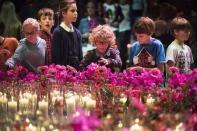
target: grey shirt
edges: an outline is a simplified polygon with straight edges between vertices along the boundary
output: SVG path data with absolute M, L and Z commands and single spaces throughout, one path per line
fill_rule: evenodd
M 26 68 L 30 71 L 36 73 L 37 73 L 37 67 L 45 64 L 45 60 L 46 44 L 45 40 L 44 40 L 39 37 L 37 37 L 37 41 L 36 44 L 34 44 L 30 43 L 25 37 L 24 39 L 20 40 L 20 43 L 15 52 L 13 56 L 7 60 L 5 64 L 12 68 L 16 65 L 14 64 L 20 64 Z

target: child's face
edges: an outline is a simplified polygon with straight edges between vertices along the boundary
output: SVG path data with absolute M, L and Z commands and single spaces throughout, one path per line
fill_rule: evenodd
M 136 35 L 137 40 L 140 44 L 144 44 L 149 43 L 151 35 L 143 34 L 137 34 L 136 32 L 135 36 Z
M 71 4 L 69 8 L 66 10 L 68 11 L 62 12 L 64 22 L 68 23 L 66 24 L 71 24 L 72 22 L 76 22 L 78 13 L 77 12 L 77 7 L 75 3 Z
M 53 25 L 54 25 L 54 21 L 53 16 L 46 15 L 42 15 L 40 18 L 40 22 L 39 20 L 41 28 L 41 29 L 45 31 L 50 32 Z
M 109 45 L 105 43 L 99 42 L 98 41 L 95 45 L 99 53 L 104 54 L 108 48 Z
M 183 42 L 187 41 L 190 35 L 190 31 L 188 30 L 175 30 L 175 38 L 181 42 Z
M 23 27 L 23 32 L 26 39 L 33 44 L 35 44 L 37 40 L 38 34 L 38 30 L 36 30 L 36 28 L 30 24 L 26 25 Z
M 87 4 L 87 12 L 89 16 L 95 16 L 95 7 L 94 3 L 90 2 Z

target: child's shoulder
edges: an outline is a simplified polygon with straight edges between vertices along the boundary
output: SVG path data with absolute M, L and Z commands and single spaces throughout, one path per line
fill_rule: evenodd
M 150 40 L 152 44 L 157 45 L 162 45 L 162 43 L 159 39 L 155 38 L 151 38 Z

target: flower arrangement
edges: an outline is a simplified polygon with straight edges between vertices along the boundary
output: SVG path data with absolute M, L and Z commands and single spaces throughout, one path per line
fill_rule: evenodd
M 13 81 L 20 83 L 21 88 L 26 84 L 35 82 L 40 86 L 31 87 L 38 92 L 42 92 L 42 90 L 50 92 L 51 88 L 59 88 L 62 92 L 61 88 L 66 87 L 68 92 L 69 88 L 67 86 L 68 83 L 73 84 L 72 91 L 79 92 L 88 91 L 97 101 L 95 112 L 99 112 L 98 116 L 102 118 L 107 116 L 109 112 L 112 116 L 115 124 L 121 119 L 128 121 L 125 117 L 125 120 L 122 115 L 116 115 L 118 114 L 130 112 L 124 116 L 129 115 L 133 117 L 139 117 L 146 127 L 154 130 L 172 128 L 180 122 L 190 123 L 190 127 L 183 127 L 189 129 L 194 127 L 197 105 L 197 68 L 187 74 L 183 74 L 179 72 L 178 68 L 174 67 L 170 68 L 170 74 L 167 80 L 167 84 L 164 88 L 164 81 L 163 74 L 157 69 L 153 69 L 147 70 L 141 67 L 133 67 L 121 72 L 111 72 L 108 68 L 92 63 L 87 68 L 87 70 L 79 72 L 72 67 L 52 64 L 53 65 L 39 67 L 40 74 L 34 74 L 19 66 L 13 70 L 10 70 L 6 73 L 0 71 L 0 78 L 1 82 L 0 89 L 11 91 L 13 86 Z M 86 129 L 93 130 L 92 126 L 96 127 L 100 124 L 90 123 L 90 126 L 88 121 L 93 121 L 95 120 L 81 111 L 81 117 L 77 116 L 72 119 L 72 124 L 73 129 L 80 127 L 81 130 Z M 123 95 L 127 100 L 125 104 L 120 104 Z M 105 109 L 109 110 L 106 115 L 103 115 Z M 183 122 L 182 116 L 188 116 Z M 174 115 L 178 114 L 178 118 Z M 77 87 L 73 86 L 77 85 Z M 83 85 L 85 86 L 78 86 Z

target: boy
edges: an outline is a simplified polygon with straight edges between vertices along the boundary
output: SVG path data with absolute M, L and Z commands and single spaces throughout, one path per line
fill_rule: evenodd
M 160 69 L 162 71 L 164 71 L 165 57 L 164 48 L 162 44 L 159 40 L 156 39 L 151 37 L 153 35 L 155 28 L 155 24 L 153 20 L 148 17 L 140 17 L 135 23 L 133 29 L 136 36 L 137 40 L 136 42 L 132 44 L 130 52 L 130 59 L 129 59 L 132 66 L 139 66 L 147 68 L 152 68 L 156 67 Z
M 40 25 L 41 29 L 39 33 L 39 36 L 46 41 L 47 47 L 47 53 L 46 51 L 47 55 L 46 64 L 51 64 L 52 62 L 51 48 L 52 40 L 52 36 L 51 31 L 52 27 L 54 24 L 54 11 L 52 9 L 48 8 L 43 8 L 39 10 L 38 13 L 38 18 Z
M 15 52 L 13 56 L 7 60 L 5 64 L 10 68 L 12 68 L 18 63 L 25 67 L 26 68 L 30 71 L 36 73 L 38 73 L 37 67 L 39 66 L 43 66 L 45 64 L 45 60 L 46 44 L 45 40 L 41 39 L 38 34 L 38 32 L 40 29 L 38 21 L 32 18 L 29 18 L 25 20 L 22 26 L 22 28 L 25 38 L 24 37 L 21 41 L 20 39 L 20 43 Z
M 171 32 L 173 35 L 175 39 L 172 43 L 168 46 L 166 55 L 166 59 L 168 67 L 174 66 L 178 67 L 181 73 L 185 73 L 189 71 L 190 70 L 190 66 L 193 62 L 193 59 L 192 52 L 189 46 L 187 46 L 184 42 L 188 40 L 189 36 L 190 36 L 191 26 L 189 22 L 189 21 L 184 18 L 180 17 L 177 17 L 173 19 L 171 23 Z

